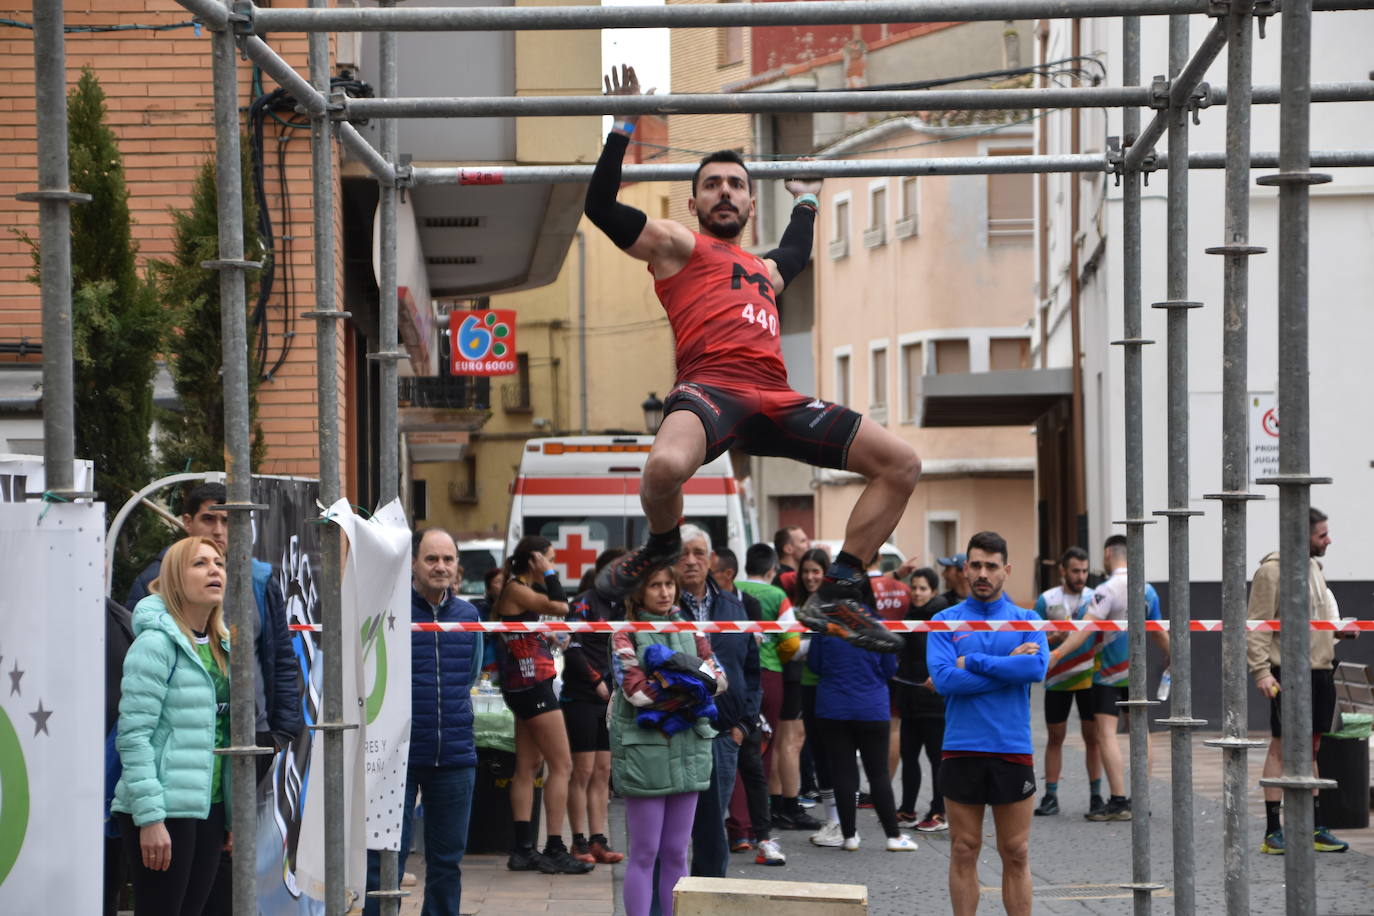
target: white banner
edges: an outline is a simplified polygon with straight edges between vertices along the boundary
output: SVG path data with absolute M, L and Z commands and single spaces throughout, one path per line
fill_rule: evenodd
M 366 521 L 337 506 L 330 512 L 349 538 L 350 548 L 343 575 L 344 620 L 353 620 L 362 645 L 365 721 L 366 847 L 373 850 L 399 850 L 411 721 L 411 587 L 410 558 L 411 532 L 399 500 L 394 500 Z
M 349 895 L 361 901 L 366 881 L 366 863 L 363 839 L 363 818 L 365 811 L 363 750 L 365 739 L 365 725 L 360 716 L 363 701 L 362 644 L 357 637 L 361 625 L 356 602 L 349 602 L 349 577 L 345 572 L 342 588 L 342 627 L 344 647 L 342 660 L 343 722 L 358 727 L 344 731 L 344 807 L 346 863 L 346 883 Z M 295 880 L 299 892 L 317 900 L 325 900 L 324 758 L 322 733 L 318 733 L 310 754 L 304 807 L 297 851 Z M 323 698 L 323 652 L 318 650 L 310 670 L 310 693 L 317 698 Z M 348 500 L 341 499 L 323 513 L 340 524 L 354 518 Z
M 102 888 L 104 763 L 104 504 L 29 503 L 0 503 L 0 579 L 5 594 L 0 614 L 0 913 L 100 913 Z

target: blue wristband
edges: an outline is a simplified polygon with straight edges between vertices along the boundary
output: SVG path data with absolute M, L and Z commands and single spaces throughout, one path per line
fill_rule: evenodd
M 810 193 L 806 193 L 801 195 L 794 200 L 794 206 L 801 205 L 807 205 L 817 210 L 819 209 L 819 203 L 817 195 Z
M 633 122 L 625 121 L 615 121 L 613 124 L 614 129 L 621 131 L 628 135 L 633 135 L 636 128 L 636 126 Z

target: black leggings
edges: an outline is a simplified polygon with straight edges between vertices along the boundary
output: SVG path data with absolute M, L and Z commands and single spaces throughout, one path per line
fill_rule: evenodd
M 899 835 L 892 789 L 888 769 L 889 721 L 875 722 L 839 720 L 818 718 L 816 722 L 828 760 L 842 833 L 847 838 L 855 835 L 856 797 L 859 785 L 856 751 L 862 759 L 864 770 L 869 782 L 871 799 L 886 836 L 893 839 Z
M 833 789 L 829 769 L 828 756 L 823 746 L 815 712 L 818 686 L 802 684 L 802 712 L 805 732 L 804 749 L 809 749 L 815 771 L 814 776 L 817 789 Z
M 943 718 L 902 718 L 900 726 L 900 740 L 903 786 L 901 811 L 915 814 L 915 806 L 922 781 L 919 759 L 920 753 L 923 747 L 931 770 L 932 797 L 929 812 L 944 815 L 944 799 L 939 787 L 938 775 L 939 771 L 945 722 Z
M 212 804 L 207 819 L 171 818 L 164 821 L 171 841 L 171 863 L 167 871 L 150 870 L 143 865 L 139 830 L 129 814 L 118 814 L 121 835 L 134 889 L 135 916 L 180 916 L 184 914 L 200 914 L 204 908 L 218 869 L 226 834 L 224 804 Z

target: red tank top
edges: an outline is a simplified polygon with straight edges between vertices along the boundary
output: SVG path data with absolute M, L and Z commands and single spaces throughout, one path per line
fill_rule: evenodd
M 876 605 L 875 611 L 879 617 L 885 620 L 903 620 L 910 602 L 908 588 L 899 581 L 887 575 L 870 576 L 870 581 L 874 594 Z
M 768 269 L 762 259 L 731 243 L 695 232 L 695 249 L 683 269 L 668 278 L 655 281 L 655 290 L 668 316 L 676 341 L 677 381 L 755 390 L 790 389 L 780 347 L 778 311 Z

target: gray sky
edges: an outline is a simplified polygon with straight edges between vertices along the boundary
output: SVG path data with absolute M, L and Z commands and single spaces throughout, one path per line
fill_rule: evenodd
M 670 91 L 669 47 L 668 29 L 622 29 L 601 31 L 603 75 L 614 65 L 627 63 L 634 67 L 643 89 L 655 88 L 658 94 L 665 94 Z M 603 0 L 602 6 L 663 6 L 663 0 Z

